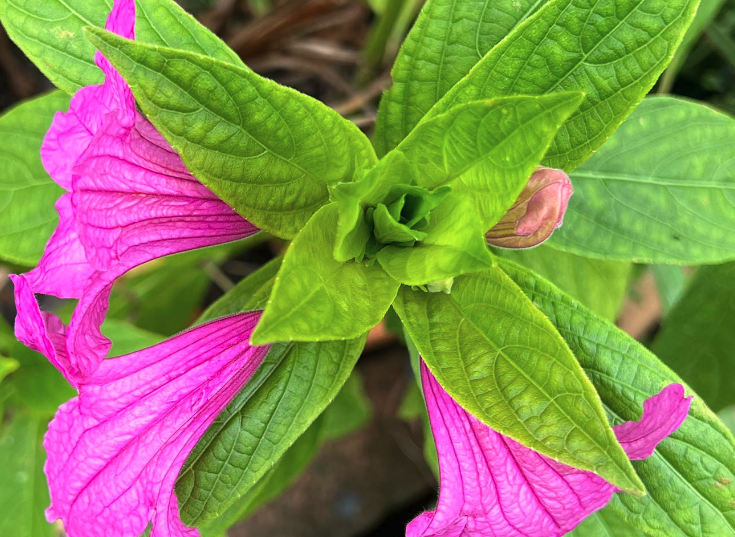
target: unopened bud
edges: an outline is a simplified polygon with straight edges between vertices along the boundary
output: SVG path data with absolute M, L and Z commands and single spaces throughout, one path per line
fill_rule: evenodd
M 486 233 L 487 242 L 491 245 L 506 248 L 529 248 L 540 244 L 550 237 L 554 230 L 561 226 L 568 203 L 573 191 L 569 177 L 561 170 L 542 167 L 538 167 L 514 204 L 493 228 Z

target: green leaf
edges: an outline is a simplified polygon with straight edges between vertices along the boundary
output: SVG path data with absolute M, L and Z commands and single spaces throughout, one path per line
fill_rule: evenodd
M 257 509 L 274 499 L 288 488 L 293 482 L 307 467 L 317 453 L 322 441 L 324 425 L 324 418 L 320 417 L 307 429 L 264 476 L 244 495 L 228 508 L 219 516 L 199 529 L 202 537 L 212 537 L 224 532 L 232 525 L 251 516 Z
M 149 331 L 165 335 L 172 335 L 186 329 L 196 317 L 212 281 L 206 267 L 216 267 L 230 257 L 235 250 L 242 248 L 247 241 L 241 241 L 207 248 L 202 248 L 158 259 L 121 278 L 113 289 L 108 312 L 108 318 L 132 320 L 138 326 Z
M 263 308 L 269 296 L 277 274 L 283 262 L 283 257 L 277 257 L 264 265 L 241 281 L 233 288 L 208 307 L 196 323 L 203 323 L 221 317 L 244 311 L 249 311 Z
M 18 361 L 12 358 L 8 358 L 0 356 L 0 382 L 11 373 L 18 369 L 19 365 L 20 365 Z M 0 411 L 0 421 L 2 417 L 2 413 Z
M 104 27 L 106 19 L 112 8 L 112 0 L 4 0 L 0 4 L 0 20 L 11 38 L 56 86 L 70 94 L 85 86 L 102 83 L 102 73 L 94 62 L 95 49 L 83 35 L 83 27 Z M 137 0 L 136 37 L 139 41 L 198 53 L 242 66 L 242 62 L 222 41 L 183 10 L 173 0 Z
M 41 144 L 56 112 L 67 109 L 70 98 L 61 92 L 54 92 L 22 103 L 0 117 L 0 138 L 4 141 L 0 154 L 0 168 L 4 171 L 0 176 L 0 258 L 25 266 L 32 266 L 37 263 L 58 221 L 58 216 L 54 204 L 63 191 L 48 175 L 43 167 L 40 156 Z
M 652 347 L 653 352 L 690 384 L 715 412 L 735 403 L 735 391 L 732 384 L 735 377 L 735 330 L 735 262 L 721 265 L 702 267 L 698 270 L 686 292 L 663 322 L 663 326 Z
M 658 91 L 660 93 L 669 93 L 675 79 L 694 46 L 700 38 L 705 29 L 710 25 L 726 0 L 702 0 L 695 16 L 673 58 L 662 77 Z
M 578 92 L 534 97 L 509 97 L 458 105 L 447 112 L 422 123 L 397 147 L 418 170 L 418 183 L 430 189 L 450 183 L 454 192 L 466 192 L 472 197 L 486 232 L 497 222 L 517 198 L 565 120 L 580 106 L 583 96 Z
M 652 265 L 651 270 L 653 274 L 661 303 L 664 313 L 668 313 L 673 306 L 681 297 L 685 289 L 687 282 L 683 267 L 671 265 Z
M 525 250 L 502 249 L 498 248 L 493 251 L 501 257 L 511 260 L 528 268 L 545 278 L 604 318 L 611 321 L 615 320 L 624 299 L 632 267 L 630 263 L 610 261 L 602 261 L 574 255 L 543 245 Z
M 248 70 L 197 54 L 135 43 L 97 29 L 87 31 L 89 38 L 109 59 L 130 85 L 137 100 L 146 115 L 182 157 L 190 171 L 216 194 L 255 225 L 279 237 L 292 239 L 318 209 L 328 201 L 328 186 L 358 177 L 375 164 L 376 158 L 370 142 L 357 127 L 320 102 L 289 88 L 283 87 Z
M 338 184 L 330 190 L 330 198 L 337 206 L 339 214 L 334 256 L 337 261 L 345 262 L 354 259 L 362 260 L 371 237 L 372 231 L 365 214 L 366 208 L 378 205 L 393 187 L 414 182 L 416 178 L 416 170 L 401 153 L 393 153 L 380 160 L 363 178 L 356 182 Z
M 319 210 L 288 248 L 283 263 L 264 313 L 250 340 L 255 344 L 261 345 L 275 341 L 316 341 L 353 338 L 361 335 L 380 322 L 395 297 L 399 284 L 394 280 L 377 264 L 370 266 L 352 261 L 344 263 L 337 262 L 333 257 L 338 219 L 336 204 L 333 203 Z
M 614 136 L 584 165 L 571 174 L 574 190 L 562 227 L 554 233 L 548 244 L 573 253 L 595 258 L 666 264 L 712 264 L 735 258 L 735 147 L 735 120 L 703 105 L 669 97 L 654 97 L 645 100 Z
M 479 219 L 469 198 L 451 193 L 441 205 L 432 211 L 428 225 L 422 230 L 427 236 L 413 247 L 386 246 L 377 253 L 377 260 L 390 277 L 406 285 L 424 285 L 428 283 L 451 278 L 462 274 L 484 270 L 493 266 L 493 258 L 484 240 L 485 229 Z
M 601 0 L 581 2 L 574 0 L 551 0 L 494 48 L 430 110 L 423 120 L 437 116 L 460 104 L 509 95 L 535 95 L 567 91 L 582 91 L 587 96 L 581 106 L 563 126 L 546 154 L 545 165 L 570 171 L 584 162 L 604 143 L 649 91 L 671 59 L 694 15 L 700 0 Z
M 340 437 L 362 426 L 371 415 L 372 409 L 364 394 L 360 375 L 354 370 L 335 399 L 324 412 L 295 442 L 263 477 L 245 494 L 215 519 L 200 529 L 202 537 L 212 536 L 222 532 L 236 522 L 248 518 L 259 508 L 284 492 L 310 464 L 324 441 Z
M 17 412 L 0 436 L 0 473 L 3 477 L 3 483 L 0 489 L 0 534 L 15 537 L 52 537 L 57 534 L 55 527 L 45 521 L 44 510 L 51 504 L 43 468 L 46 457 L 42 444 L 42 440 L 48 421 L 42 418 Z
M 185 524 L 197 527 L 205 524 L 221 514 L 255 485 L 333 400 L 349 376 L 363 348 L 365 336 L 354 340 L 313 343 L 293 343 L 273 345 L 264 361 L 247 384 L 219 416 L 194 448 L 179 476 L 176 488 L 182 519 Z
M 413 28 L 403 45 L 392 70 L 393 86 L 382 98 L 376 128 L 375 144 L 380 157 L 395 148 L 411 131 L 438 100 L 468 72 L 489 51 L 547 0 L 519 0 L 512 2 L 492 0 L 429 0 L 422 10 Z
M 610 507 L 607 507 L 588 516 L 573 532 L 569 533 L 569 537 L 645 537 L 646 534 L 637 529 L 621 517 Z
M 645 490 L 608 424 L 598 396 L 568 347 L 546 318 L 511 280 L 498 267 L 484 272 L 456 278 L 450 294 L 420 292 L 402 286 L 394 306 L 426 363 L 441 384 L 460 405 L 491 428 L 535 450 L 571 466 L 592 471 L 622 489 L 640 494 Z
M 645 498 L 617 493 L 610 504 L 615 511 L 639 529 L 651 535 L 671 537 L 735 537 L 735 438 L 698 397 L 694 397 L 689 415 L 680 428 L 661 443 L 650 458 L 632 462 L 647 491 Z M 683 383 L 676 375 L 640 344 L 610 323 L 601 319 L 582 305 L 533 273 L 507 261 L 500 260 L 501 266 L 554 325 L 567 342 L 597 390 L 611 422 L 615 424 L 639 418 L 644 401 L 671 383 Z
M 159 343 L 165 339 L 163 335 L 155 333 L 145 330 L 126 322 L 107 318 L 102 326 L 102 333 L 112 341 L 112 346 L 108 356 L 114 357 L 126 355 L 155 345 Z
M 326 441 L 344 437 L 358 430 L 370 420 L 373 414 L 372 405 L 365 392 L 362 377 L 357 370 L 354 370 L 334 400 L 324 413 L 324 429 L 323 434 Z
M 7 382 L 12 386 L 14 396 L 20 403 L 39 416 L 49 418 L 55 414 L 61 404 L 77 395 L 76 390 L 70 386 L 59 371 L 42 355 L 25 347 L 20 343 L 16 343 L 11 355 L 21 364 L 19 368 Z

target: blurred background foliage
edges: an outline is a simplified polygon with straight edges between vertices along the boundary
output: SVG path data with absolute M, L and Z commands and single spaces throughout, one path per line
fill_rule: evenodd
M 252 491 L 201 532 L 207 537 L 221 535 L 234 522 L 230 537 L 261 534 L 300 537 L 401 535 L 406 524 L 436 497 L 436 458 L 431 437 L 426 433 L 424 408 L 401 339 L 400 329 L 390 317 L 370 337 L 368 347 L 354 374 L 334 403 Z M 381 92 L 390 84 L 390 67 L 424 0 L 180 0 L 180 4 L 226 41 L 254 71 L 324 101 L 371 134 Z M 498 252 L 539 272 L 646 344 L 693 387 L 732 429 L 735 425 L 735 353 L 735 263 L 706 267 L 643 266 L 583 259 L 545 246 L 526 252 Z M 8 273 L 27 270 L 24 259 L 5 259 L 0 270 L 0 536 L 48 537 L 61 535 L 61 527 L 46 525 L 42 510 L 50 503 L 42 471 L 45 455 L 40 441 L 57 407 L 75 394 L 46 359 L 17 343 L 11 329 L 15 313 Z M 112 356 L 118 356 L 155 343 L 190 326 L 213 301 L 282 250 L 283 243 L 261 234 L 248 240 L 161 259 L 132 271 L 115 286 L 104 332 L 113 340 Z M 653 91 L 704 101 L 729 114 L 735 114 L 735 0 L 705 0 L 677 55 Z M 9 40 L 0 26 L 0 111 L 50 90 L 52 86 Z M 580 537 L 607 534 L 617 537 L 640 535 L 607 509 L 574 531 Z M 44 297 L 41 306 L 68 319 L 74 303 Z M 0 191 L 0 205 L 8 205 L 13 193 Z

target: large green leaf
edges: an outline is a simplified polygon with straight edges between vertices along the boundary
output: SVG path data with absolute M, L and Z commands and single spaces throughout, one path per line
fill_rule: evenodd
M 448 393 L 464 408 L 493 429 L 533 449 L 572 466 L 595 472 L 624 490 L 643 493 L 643 486 L 608 424 L 598 396 L 564 341 L 545 317 L 502 270 L 494 268 L 483 272 L 456 278 L 451 293 L 427 293 L 402 287 L 394 306 L 425 362 Z
M 588 517 L 573 531 L 569 533 L 569 537 L 645 537 L 646 534 L 642 532 L 620 517 L 611 507 L 607 507 L 594 513 Z
M 32 266 L 38 262 L 46 244 L 58 221 L 58 216 L 53 204 L 64 191 L 51 180 L 43 167 L 40 156 L 41 144 L 56 112 L 67 109 L 70 97 L 61 92 L 53 92 L 44 96 L 30 100 L 10 110 L 0 118 L 0 137 L 3 141 L 0 151 L 0 203 L 0 258 L 22 265 Z
M 324 427 L 324 418 L 320 417 L 295 441 L 275 464 L 252 488 L 212 521 L 200 528 L 200 534 L 204 537 L 216 536 L 225 531 L 236 522 L 247 518 L 255 512 L 258 508 L 272 500 L 287 489 L 299 475 L 307 468 L 321 445 Z
M 354 340 L 317 343 L 289 343 L 273 345 L 263 363 L 248 383 L 218 417 L 193 450 L 179 476 L 176 488 L 182 519 L 187 525 L 200 526 L 220 515 L 232 504 L 251 489 L 332 401 L 348 378 L 364 346 L 365 336 Z
M 538 247 L 525 250 L 495 248 L 494 252 L 504 258 L 509 259 L 530 269 L 552 282 L 565 292 L 581 302 L 599 315 L 614 322 L 625 296 L 632 265 L 628 263 L 611 261 L 602 261 L 574 255 L 543 245 Z
M 273 466 L 250 490 L 233 504 L 221 515 L 200 529 L 202 537 L 210 537 L 225 530 L 237 521 L 246 519 L 262 506 L 271 501 L 288 489 L 298 477 L 309 465 L 324 442 L 341 437 L 352 432 L 362 426 L 370 418 L 372 409 L 362 389 L 361 377 L 354 369 L 352 374 L 344 385 L 335 399 L 318 419 L 308 428 Z
M 394 280 L 377 264 L 369 265 L 352 261 L 344 263 L 336 261 L 333 256 L 338 218 L 336 203 L 321 208 L 289 247 L 280 270 L 276 277 L 273 291 L 264 313 L 251 339 L 254 344 L 260 345 L 276 341 L 318 341 L 353 338 L 365 333 L 380 322 L 393 301 L 399 286 L 398 282 Z
M 0 4 L 0 20 L 11 38 L 53 83 L 68 93 L 73 93 L 81 87 L 102 82 L 102 74 L 94 62 L 95 49 L 84 36 L 82 30 L 86 26 L 103 28 L 112 7 L 112 0 L 3 0 Z M 140 41 L 199 53 L 242 66 L 238 56 L 213 34 L 183 10 L 172 0 L 137 0 L 136 37 Z
M 467 76 L 450 89 L 424 118 L 429 119 L 445 112 L 456 105 L 472 101 L 508 95 L 533 95 L 565 91 L 582 91 L 587 95 L 581 106 L 562 128 L 546 155 L 545 165 L 570 171 L 581 164 L 601 146 L 649 91 L 670 60 L 695 13 L 699 0 L 550 0 L 479 61 Z
M 647 490 L 645 498 L 617 493 L 610 504 L 613 509 L 638 528 L 653 536 L 678 537 L 735 537 L 735 440 L 730 432 L 699 397 L 694 397 L 688 417 L 679 429 L 661 443 L 650 458 L 633 463 Z M 504 260 L 500 260 L 501 266 L 549 319 L 565 339 L 596 388 L 612 423 L 638 419 L 645 400 L 670 384 L 683 382 L 652 354 L 629 336 L 544 280 L 528 270 Z
M 447 112 L 422 123 L 397 147 L 418 170 L 417 181 L 423 186 L 431 188 L 450 183 L 453 191 L 471 196 L 486 232 L 497 222 L 517 198 L 562 125 L 579 106 L 583 97 L 579 92 L 531 97 L 526 96 L 501 98 L 458 105 Z
M 357 127 L 320 102 L 249 71 L 202 55 L 135 43 L 98 29 L 89 29 L 88 36 L 109 59 L 130 85 L 143 111 L 183 159 L 193 174 L 242 215 L 259 227 L 283 238 L 292 238 L 318 209 L 328 201 L 328 185 L 352 180 L 374 165 L 376 158 L 370 142 Z
M 685 293 L 664 321 L 663 326 L 652 347 L 653 352 L 690 384 L 703 398 L 713 410 L 717 411 L 735 403 L 735 390 L 732 383 L 735 378 L 735 261 L 722 265 L 702 267 L 697 272 Z
M 652 263 L 693 264 L 709 264 L 735 258 L 735 120 L 701 104 L 668 97 L 654 97 L 645 100 L 620 129 L 590 160 L 571 174 L 574 190 L 563 225 L 549 241 L 553 246 L 584 256 Z
M 375 144 L 379 155 L 383 155 L 397 146 L 411 131 L 438 100 L 455 84 L 489 51 L 526 18 L 548 0 L 520 0 L 513 2 L 498 0 L 429 0 L 422 10 L 412 30 L 403 45 L 392 70 L 393 86 L 382 98 L 376 128 Z
M 45 521 L 44 511 L 50 503 L 49 495 L 43 468 L 46 458 L 41 442 L 49 420 L 23 413 L 16 413 L 9 424 L 5 426 L 0 437 L 0 473 L 3 477 L 0 489 L 0 535 L 18 537 L 52 537 L 57 533 L 53 526 Z

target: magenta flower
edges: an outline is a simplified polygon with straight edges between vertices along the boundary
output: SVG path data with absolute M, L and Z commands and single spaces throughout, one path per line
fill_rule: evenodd
M 406 537 L 558 537 L 571 531 L 585 518 L 606 505 L 618 489 L 595 474 L 567 466 L 540 454 L 492 430 L 465 411 L 449 396 L 422 362 L 421 371 L 422 383 L 439 459 L 441 482 L 441 490 L 436 511 L 422 513 L 408 525 Z M 639 422 L 627 422 L 613 428 L 620 443 L 630 459 L 639 460 L 650 456 L 659 442 L 678 428 L 688 414 L 691 398 L 684 398 L 684 387 L 674 383 L 644 402 L 643 414 Z
M 257 228 L 242 218 L 191 175 L 179 157 L 150 123 L 137 111 L 131 89 L 99 52 L 95 59 L 106 78 L 104 84 L 82 88 L 73 98 L 68 112 L 57 114 L 41 148 L 43 164 L 54 181 L 68 191 L 56 204 L 60 221 L 37 268 L 13 280 L 22 287 L 24 279 L 33 292 L 80 299 L 68 330 L 56 319 L 46 315 L 49 338 L 56 346 L 56 355 L 65 355 L 62 372 L 75 387 L 84 377 L 93 373 L 109 350 L 110 343 L 99 331 L 108 307 L 109 293 L 115 280 L 133 267 L 162 256 L 240 239 L 256 232 Z M 135 0 L 116 0 L 106 28 L 126 38 L 134 38 Z
M 151 537 L 196 537 L 199 531 L 187 527 L 181 522 L 174 487 L 179 472 L 191 450 L 212 422 L 250 378 L 268 352 L 270 346 L 254 347 L 247 342 L 260 316 L 260 311 L 223 318 L 192 329 L 153 347 L 118 358 L 103 360 L 95 372 L 79 384 L 79 396 L 62 405 L 51 423 L 44 442 L 48 457 L 45 469 L 48 479 L 52 502 L 46 513 L 49 523 L 61 518 L 68 537 L 139 537 L 152 522 Z M 29 302 L 23 322 L 23 333 L 33 348 L 43 348 L 48 342 L 43 320 L 32 293 L 25 286 L 20 299 Z
M 569 178 L 562 170 L 547 168 L 539 166 L 529 180 L 526 186 L 514 204 L 494 227 L 486 233 L 487 242 L 491 245 L 506 248 L 528 248 L 539 245 L 550 237 L 555 229 L 561 226 L 573 190 Z

